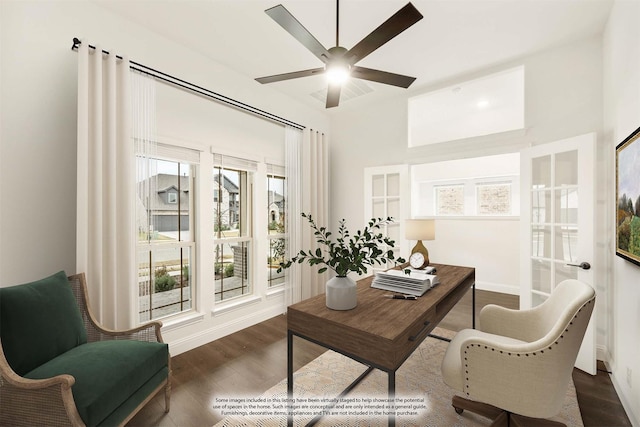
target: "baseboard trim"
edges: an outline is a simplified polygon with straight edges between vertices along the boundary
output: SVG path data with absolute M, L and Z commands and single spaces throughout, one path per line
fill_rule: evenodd
M 267 320 L 284 313 L 281 305 L 264 308 L 266 309 L 256 311 L 244 316 L 240 316 L 229 321 L 215 325 L 216 326 L 177 339 L 168 341 L 171 355 L 175 356 L 233 333 L 256 324 Z
M 610 373 L 610 378 L 620 401 L 630 421 L 632 426 L 636 427 L 640 427 L 640 421 L 637 417 L 633 410 L 634 406 L 627 400 L 627 396 L 623 393 L 624 389 L 620 384 L 616 376 Z
M 611 355 L 606 346 L 602 345 L 597 345 L 596 348 L 596 356 L 597 360 L 599 360 L 603 361 L 608 371 L 611 372 L 610 363 L 611 359 Z
M 488 291 L 508 294 L 515 295 L 520 295 L 520 287 L 517 285 L 510 285 L 480 281 L 476 281 L 476 289 Z

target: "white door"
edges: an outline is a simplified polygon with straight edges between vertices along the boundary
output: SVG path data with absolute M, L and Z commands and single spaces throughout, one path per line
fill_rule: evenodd
M 370 167 L 364 169 L 364 217 L 365 225 L 371 218 L 383 218 L 392 217 L 394 222 L 386 226 L 381 232 L 394 241 L 395 245 L 393 249 L 395 257 L 403 257 L 408 260 L 408 242 L 404 236 L 404 220 L 409 218 L 408 200 L 409 201 L 408 165 L 391 165 L 393 166 Z M 386 265 L 377 265 L 371 269 L 370 273 L 394 267 L 393 262 Z
M 594 159 L 596 135 L 592 133 L 529 148 L 521 151 L 521 284 L 520 303 L 521 309 L 527 309 L 538 305 L 548 298 L 555 286 L 565 279 L 574 278 L 594 286 L 594 250 L 595 170 Z M 592 375 L 596 375 L 596 348 L 595 309 L 576 362 L 576 367 Z

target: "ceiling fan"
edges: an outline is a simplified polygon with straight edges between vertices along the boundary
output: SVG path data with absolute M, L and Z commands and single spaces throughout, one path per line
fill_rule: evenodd
M 339 0 L 337 0 L 336 23 L 336 46 L 327 49 L 281 4 L 264 11 L 267 14 L 326 65 L 323 67 L 257 78 L 257 81 L 264 84 L 303 77 L 325 74 L 336 77 L 336 81 L 330 80 L 327 93 L 326 108 L 336 107 L 339 103 L 342 82 L 350 76 L 356 78 L 407 88 L 412 84 L 415 78 L 383 71 L 356 66 L 355 64 L 424 17 L 410 2 L 402 8 L 349 50 L 339 45 Z

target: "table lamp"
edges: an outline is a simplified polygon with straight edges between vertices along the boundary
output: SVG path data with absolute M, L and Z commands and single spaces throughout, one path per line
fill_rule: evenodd
M 417 242 L 412 250 L 409 260 L 411 267 L 421 269 L 429 265 L 429 257 L 427 248 L 423 244 L 423 240 L 435 240 L 435 220 L 431 219 L 410 219 L 405 221 L 405 237 L 409 240 L 416 240 Z

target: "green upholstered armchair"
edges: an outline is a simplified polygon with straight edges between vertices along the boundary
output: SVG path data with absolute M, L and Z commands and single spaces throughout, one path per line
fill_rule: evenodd
M 23 285 L 0 288 L 0 425 L 21 426 L 47 425 L 98 426 L 116 426 L 125 424 L 148 402 L 164 388 L 166 413 L 170 406 L 171 376 L 170 357 L 167 344 L 163 343 L 160 331 L 161 322 L 152 322 L 127 331 L 114 331 L 103 328 L 95 320 L 88 307 L 85 275 L 81 274 L 68 277 L 63 271 L 44 279 Z

